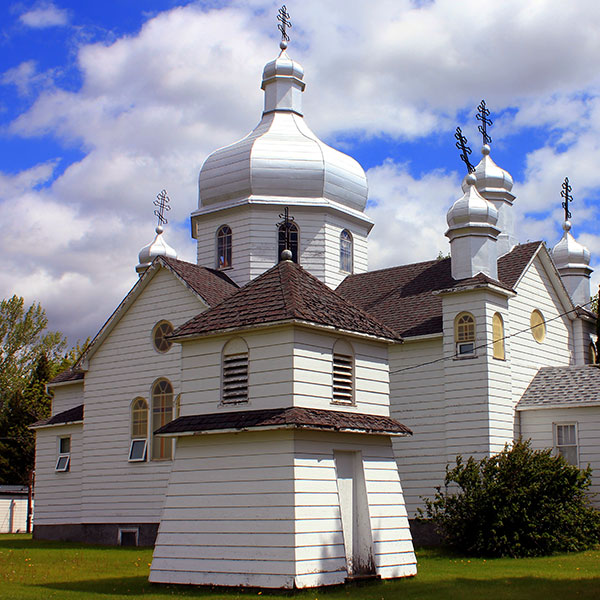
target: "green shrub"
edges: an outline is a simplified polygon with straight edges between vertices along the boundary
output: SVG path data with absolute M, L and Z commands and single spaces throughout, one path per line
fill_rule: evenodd
M 591 484 L 591 468 L 581 470 L 567 463 L 562 457 L 552 456 L 551 450 L 535 451 L 531 449 L 529 441 L 518 441 L 497 455 L 477 461 L 471 457 L 466 462 L 458 455 L 455 468 L 447 467 L 443 490 L 439 487 L 433 499 L 425 499 L 425 512 L 420 511 L 420 516 L 432 519 L 445 542 L 456 549 L 473 555 L 495 557 L 517 557 L 546 555 L 558 551 L 580 551 L 591 547 L 600 542 L 600 512 L 592 507 L 585 492 Z

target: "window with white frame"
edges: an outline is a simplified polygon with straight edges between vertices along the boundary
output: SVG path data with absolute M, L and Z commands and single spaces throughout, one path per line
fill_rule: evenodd
M 334 346 L 332 363 L 333 367 L 333 380 L 332 399 L 333 403 L 348 404 L 354 404 L 354 352 L 352 346 L 347 342 L 339 339 Z
M 502 317 L 497 311 L 493 316 L 492 320 L 493 340 L 493 358 L 501 360 L 505 360 L 504 329 L 504 325 Z
M 555 423 L 554 426 L 555 450 L 556 454 L 561 456 L 569 463 L 576 466 L 579 464 L 578 457 L 577 428 L 577 423 Z
M 55 469 L 58 472 L 66 472 L 70 470 L 71 436 L 58 437 L 58 455 L 56 464 Z
M 353 267 L 353 239 L 351 233 L 345 228 L 340 235 L 340 270 L 348 273 L 352 273 Z
M 249 359 L 248 347 L 245 341 L 239 337 L 228 342 L 223 349 L 222 358 L 222 404 L 235 404 L 248 402 L 248 387 Z
M 173 402 L 174 398 L 173 387 L 169 380 L 163 378 L 156 381 L 152 387 L 152 433 L 173 419 Z M 152 440 L 152 449 L 151 456 L 152 460 L 164 460 L 172 458 L 173 448 L 173 441 L 169 438 L 159 437 L 153 435 Z
M 129 454 L 129 461 L 134 462 L 143 462 L 147 460 L 148 419 L 148 415 L 149 411 L 147 402 L 144 398 L 138 397 L 131 403 L 131 440 Z
M 174 331 L 172 324 L 165 320 L 159 322 L 154 326 L 152 334 L 152 341 L 155 349 L 161 353 L 165 353 L 169 351 L 173 345 L 173 342 L 168 338 Z
M 455 320 L 455 331 L 456 353 L 460 356 L 465 356 L 474 355 L 475 351 L 475 320 L 472 314 L 466 312 L 458 314 Z

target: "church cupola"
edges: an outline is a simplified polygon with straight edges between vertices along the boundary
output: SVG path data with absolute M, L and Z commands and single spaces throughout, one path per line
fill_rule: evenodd
M 476 185 L 476 176 L 470 172 L 465 178 L 463 186 L 465 188 L 464 195 L 454 203 L 447 213 L 447 221 L 449 228 L 445 235 L 450 239 L 452 277 L 457 280 L 473 277 L 478 273 L 482 273 L 494 279 L 498 279 L 497 268 L 497 239 L 500 231 L 496 226 L 498 219 L 498 212 L 494 205 L 483 197 L 478 191 Z
M 288 207 L 293 215 L 298 247 L 296 261 L 331 287 L 336 287 L 348 273 L 359 273 L 367 270 L 367 235 L 374 224 L 364 212 L 367 202 L 368 190 L 365 172 L 357 161 L 322 142 L 305 122 L 302 107 L 302 97 L 305 89 L 304 70 L 287 52 L 287 35 L 283 35 L 278 56 L 264 67 L 261 85 L 264 95 L 264 110 L 260 121 L 254 130 L 241 140 L 213 152 L 200 168 L 198 209 L 192 213 L 192 235 L 198 242 L 198 264 L 208 267 L 228 270 L 228 275 L 239 285 L 244 285 L 279 261 L 281 250 L 278 246 L 277 226 L 284 208 Z M 231 260 L 224 264 L 218 260 L 215 233 L 224 225 L 231 231 Z M 353 258 L 342 265 L 342 247 L 348 236 L 352 241 Z
M 150 266 L 155 258 L 159 256 L 163 256 L 173 258 L 177 258 L 177 253 L 172 247 L 168 245 L 164 238 L 164 229 L 162 225 L 168 222 L 164 215 L 166 211 L 170 210 L 169 204 L 170 200 L 167 194 L 166 190 L 161 190 L 153 204 L 158 207 L 154 212 L 158 219 L 158 224 L 155 229 L 156 235 L 151 243 L 141 249 L 139 253 L 139 263 L 135 268 L 140 277 Z
M 569 203 L 573 200 L 570 195 L 571 189 L 568 178 L 565 178 L 561 194 L 565 200 L 562 205 L 565 210 L 565 220 L 563 224 L 564 233 L 561 239 L 553 248 L 552 255 L 558 271 L 574 303 L 582 306 L 588 303 L 590 299 L 590 277 L 593 270 L 589 267 L 591 256 L 590 251 L 583 245 L 577 242 L 570 232 L 572 227 L 570 219 Z

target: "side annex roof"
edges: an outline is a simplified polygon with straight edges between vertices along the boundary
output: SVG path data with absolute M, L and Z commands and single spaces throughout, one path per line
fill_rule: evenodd
M 342 297 L 300 266 L 290 261 L 282 261 L 250 282 L 220 304 L 197 316 L 178 328 L 173 335 L 174 339 L 202 336 L 237 329 L 291 322 L 313 325 L 391 341 L 401 341 L 401 337 L 377 319 Z
M 532 262 L 538 254 L 556 285 L 561 301 L 567 310 L 573 306 L 544 243 L 537 241 L 515 246 L 513 250 L 498 259 L 498 281 L 479 273 L 470 279 L 456 280 L 451 277 L 451 258 L 411 264 L 348 276 L 338 287 L 336 291 L 345 298 L 353 302 L 403 337 L 438 334 L 442 332 L 442 298 L 436 292 L 452 289 L 457 290 L 479 285 L 495 286 L 511 291 L 516 287 Z
M 43 420 L 38 421 L 29 426 L 32 429 L 71 424 L 82 423 L 84 416 L 84 405 L 82 404 L 62 412 Z
M 539 369 L 515 408 L 520 411 L 549 408 L 568 408 L 576 406 L 600 406 L 600 367 L 589 365 L 584 366 L 573 366 L 543 367 Z

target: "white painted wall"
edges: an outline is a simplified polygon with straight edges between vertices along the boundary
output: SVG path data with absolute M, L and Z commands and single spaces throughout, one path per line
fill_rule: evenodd
M 81 523 L 81 492 L 84 470 L 83 425 L 72 425 L 49 427 L 36 430 L 35 489 L 35 502 L 34 525 Z M 58 456 L 59 437 L 71 436 L 70 470 L 66 472 L 56 472 L 55 468 Z
M 536 449 L 554 448 L 554 442 L 553 423 L 565 424 L 570 423 L 577 423 L 579 454 L 579 467 L 584 468 L 590 465 L 593 470 L 593 475 L 592 485 L 589 490 L 592 502 L 596 507 L 600 509 L 600 407 L 582 407 L 572 406 L 568 408 L 554 408 L 519 411 L 521 434 L 524 439 L 531 439 L 532 447 Z
M 82 380 L 66 385 L 54 386 L 50 388 L 53 396 L 52 399 L 52 416 L 80 405 L 84 403 L 84 384 L 83 380 Z
M 224 271 L 239 285 L 243 285 L 269 269 L 279 261 L 278 250 L 278 225 L 282 220 L 281 216 L 286 205 L 247 205 L 195 216 L 192 225 L 194 236 L 197 240 L 197 264 L 216 269 L 216 232 L 224 223 L 232 228 L 232 267 Z M 352 233 L 354 242 L 354 273 L 367 271 L 367 236 L 370 225 L 330 207 L 311 207 L 290 205 L 290 213 L 298 227 L 300 243 L 299 264 L 332 288 L 337 287 L 347 274 L 339 270 L 339 237 L 342 230 L 347 229 Z
M 206 308 L 199 299 L 165 269 L 160 269 L 91 359 L 85 382 L 85 409 L 83 457 L 85 476 L 82 482 L 82 505 L 81 522 L 90 523 L 141 522 L 146 523 L 158 522 L 171 466 L 171 460 L 128 463 L 130 439 L 130 403 L 137 396 L 145 398 L 151 407 L 151 387 L 156 378 L 165 377 L 171 381 L 176 396 L 181 391 L 180 346 L 176 344 L 164 355 L 153 348 L 151 336 L 154 325 L 161 320 L 168 319 L 175 328 Z
M 27 509 L 28 501 L 27 496 L 12 497 L 2 495 L 0 498 L 0 533 L 25 533 L 27 529 Z
M 417 507 L 422 505 L 420 495 L 431 496 L 433 490 L 443 479 L 446 460 L 446 442 L 444 386 L 444 368 L 442 362 L 411 369 L 407 367 L 435 361 L 442 357 L 442 341 L 441 337 L 419 341 L 406 340 L 404 344 L 390 347 L 390 388 L 391 416 L 407 426 L 413 431 L 414 435 L 406 438 L 393 438 L 394 451 L 402 479 L 407 510 L 410 518 L 414 518 Z
M 182 415 L 203 414 L 220 411 L 263 409 L 297 406 L 384 415 L 389 415 L 389 379 L 387 357 L 387 344 L 321 332 L 296 325 L 244 332 L 242 337 L 248 346 L 249 358 L 249 402 L 239 405 L 221 404 L 221 357 L 223 348 L 236 334 L 206 338 L 183 343 L 182 402 Z M 333 347 L 337 339 L 344 339 L 352 345 L 355 353 L 355 406 L 332 404 L 332 373 Z
M 416 564 L 397 471 L 389 439 L 385 437 L 317 432 L 268 431 L 209 435 L 179 438 L 176 458 L 171 476 L 151 569 L 150 582 L 281 587 L 303 587 L 344 582 L 346 575 L 344 544 L 334 462 L 334 450 L 358 451 L 362 453 L 377 573 L 385 578 L 416 574 Z

